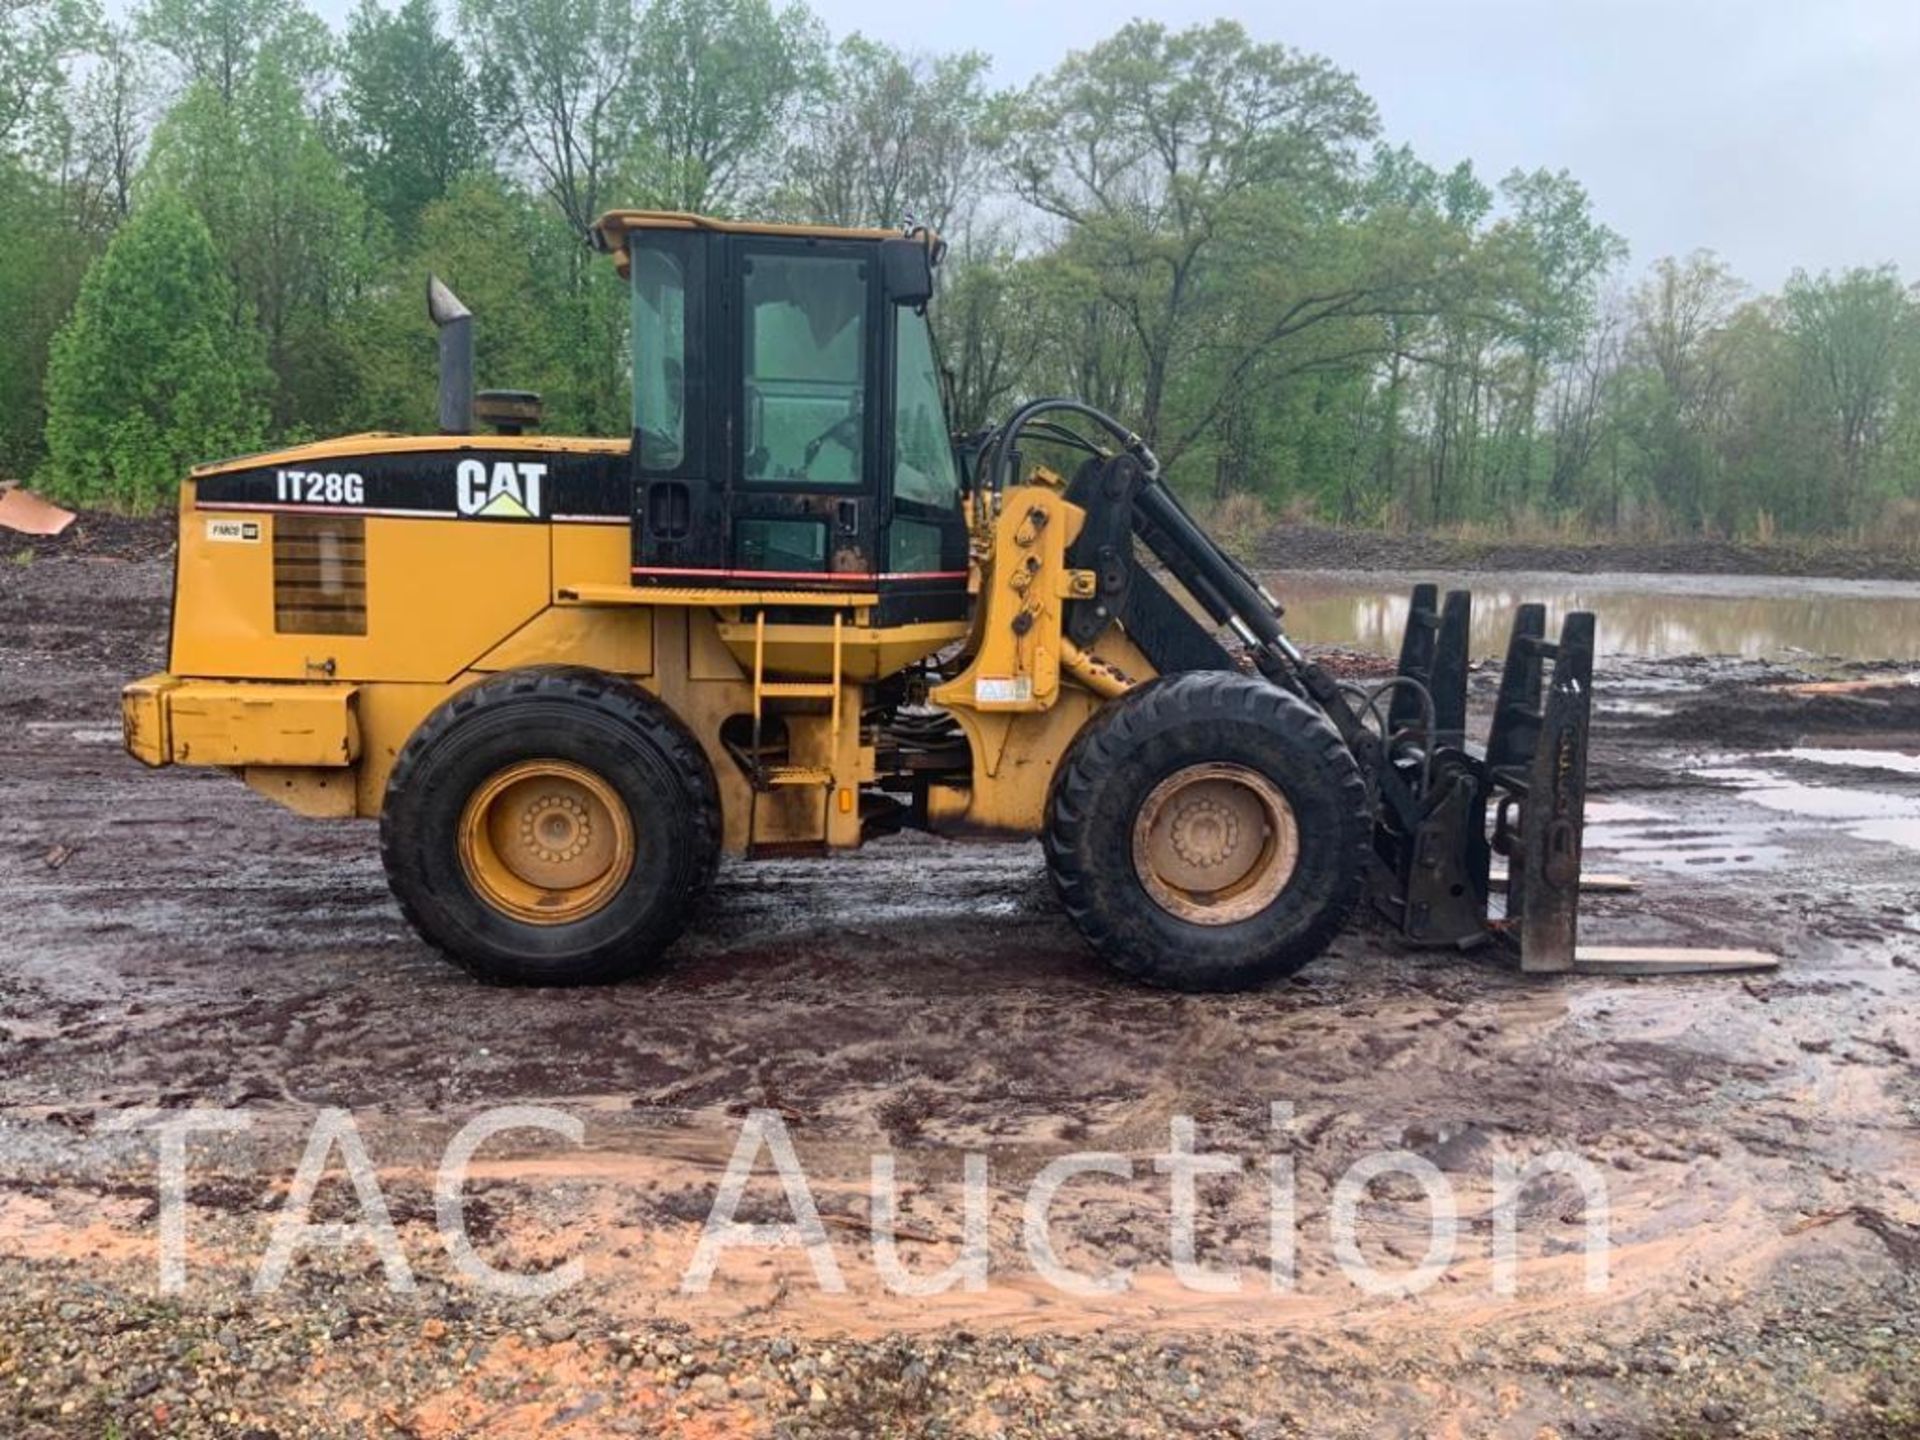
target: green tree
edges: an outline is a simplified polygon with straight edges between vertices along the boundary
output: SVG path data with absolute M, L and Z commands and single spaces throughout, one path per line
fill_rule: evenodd
M 351 18 L 341 56 L 342 87 L 338 108 L 341 146 L 352 174 L 370 203 L 402 234 L 410 234 L 423 207 L 446 194 L 456 180 L 485 166 L 477 86 L 457 46 L 438 30 L 433 0 L 404 0 L 397 10 L 387 11 L 375 0 L 362 0 Z
M 632 0 L 460 0 L 461 23 L 470 47 L 480 57 L 480 82 L 491 119 L 506 142 L 512 161 L 529 170 L 581 238 L 608 202 L 607 188 L 617 166 L 628 156 L 639 121 L 634 94 L 635 28 Z
M 939 279 L 937 296 L 931 311 L 943 366 L 951 378 L 951 423 L 960 432 L 970 432 L 1003 415 L 1016 394 L 1033 383 L 1035 367 L 1045 338 L 1045 311 L 1038 294 L 1042 283 L 1034 262 L 1022 259 L 1012 236 L 988 226 L 972 226 L 955 237 Z
M 679 210 L 725 213 L 769 193 L 787 129 L 797 119 L 803 99 L 826 85 L 826 37 L 818 21 L 800 0 L 776 11 L 769 0 L 650 0 L 638 27 L 635 73 L 637 146 L 631 160 L 635 177 L 649 201 Z
M 1826 468 L 1827 523 L 1838 527 L 1864 518 L 1868 485 L 1894 418 L 1893 408 L 1902 369 L 1912 353 L 1917 331 L 1914 300 L 1891 265 L 1814 278 L 1796 271 L 1783 293 L 1784 324 L 1816 407 L 1812 418 L 1823 434 L 1830 460 Z
M 472 176 L 422 211 L 412 247 L 390 265 L 347 323 L 361 425 L 409 431 L 432 427 L 437 345 L 423 308 L 427 273 L 440 274 L 475 314 L 476 377 L 481 386 L 535 390 L 546 401 L 543 428 L 558 433 L 625 434 L 630 423 L 623 358 L 627 323 L 626 291 L 609 265 L 599 265 L 577 292 L 568 264 L 579 247 L 568 222 L 551 205 L 492 176 Z
M 1218 376 L 1212 409 L 1224 405 L 1257 362 L 1249 357 L 1316 323 L 1366 307 L 1376 295 L 1370 280 L 1341 276 L 1324 287 L 1292 285 L 1272 310 L 1253 310 L 1233 275 L 1258 265 L 1276 290 L 1338 211 L 1356 170 L 1356 149 L 1376 131 L 1376 112 L 1351 77 L 1321 58 L 1251 41 L 1239 24 L 1225 20 L 1175 33 L 1156 23 L 1136 22 L 1032 84 L 1011 117 L 1010 168 L 1018 194 L 1068 228 L 1059 254 L 1121 317 L 1139 347 L 1140 428 L 1170 459 L 1202 432 L 1209 417 L 1169 435 L 1164 412 L 1172 384 L 1206 356 Z M 1229 312 L 1256 323 L 1229 326 Z
M 856 34 L 843 41 L 834 53 L 829 82 L 811 109 L 787 165 L 793 208 L 816 222 L 853 226 L 898 224 L 908 215 L 944 234 L 972 209 L 984 184 L 987 56 L 976 51 L 936 57 L 910 56 Z
M 1625 240 L 1597 219 L 1587 192 L 1569 173 L 1538 170 L 1530 173 L 1514 171 L 1501 184 L 1501 194 L 1512 212 L 1497 228 L 1490 242 L 1509 249 L 1513 270 L 1507 306 L 1512 339 L 1520 354 L 1514 370 L 1516 385 L 1503 414 L 1504 461 L 1491 474 L 1496 505 L 1526 504 L 1535 498 L 1536 461 L 1550 456 L 1552 448 L 1535 446 L 1542 397 L 1554 367 L 1574 362 L 1593 326 L 1599 286 L 1627 257 Z M 1549 489 L 1548 503 L 1562 508 L 1573 498 L 1559 489 Z M 1567 474 L 1553 470 L 1552 475 L 1565 482 Z
M 296 0 L 150 0 L 134 15 L 137 36 L 174 59 L 185 87 L 209 84 L 225 104 L 233 104 L 257 66 L 270 57 L 307 97 L 318 97 L 321 80 L 330 62 L 333 41 L 325 23 Z
M 75 234 L 59 187 L 10 158 L 0 154 L 0 213 L 8 217 L 5 244 L 0 247 L 0 316 L 6 317 L 6 340 L 0 347 L 0 476 L 16 477 L 30 474 L 43 457 L 44 397 L 45 372 L 52 338 L 71 307 L 93 249 Z
M 1640 493 L 1692 527 L 1727 520 L 1727 509 L 1720 492 L 1719 449 L 1713 441 L 1736 380 L 1725 338 L 1745 296 L 1745 288 L 1715 255 L 1698 251 L 1684 260 L 1662 259 L 1629 297 L 1630 328 L 1626 342 L 1630 371 L 1621 394 L 1621 416 L 1634 440 Z
M 150 68 L 145 50 L 126 26 L 103 28 L 94 62 L 66 114 L 71 163 L 84 198 L 84 211 L 91 228 L 107 230 L 124 220 L 131 211 L 134 185 L 150 130 L 152 114 L 147 96 L 150 89 Z
M 1475 232 L 1493 210 L 1493 192 L 1464 161 L 1445 173 L 1419 159 L 1408 147 L 1376 146 L 1363 186 L 1360 212 L 1378 235 L 1400 228 L 1403 248 L 1444 253 L 1464 264 L 1464 284 L 1441 305 L 1393 307 L 1380 316 L 1380 351 L 1374 367 L 1375 384 L 1357 398 L 1364 412 L 1354 417 L 1363 434 L 1353 453 L 1353 463 L 1369 472 L 1350 476 L 1340 488 L 1340 513 L 1355 519 L 1396 512 L 1403 519 L 1438 517 L 1451 490 L 1448 463 L 1455 452 L 1447 443 L 1431 443 L 1459 415 L 1458 384 L 1474 372 L 1488 332 L 1483 313 L 1487 292 L 1494 287 L 1475 248 Z M 1430 428 L 1428 438 L 1414 432 L 1422 418 Z
M 68 81 L 67 64 L 92 46 L 100 25 L 99 11 L 92 0 L 0 0 L 0 154 L 16 151 L 28 140 L 35 129 L 57 113 L 57 100 Z
M 236 317 L 246 313 L 263 330 L 268 360 L 276 378 L 273 412 L 277 430 L 294 433 L 324 431 L 353 424 L 353 400 L 343 353 L 348 338 L 342 322 L 373 271 L 366 205 L 303 108 L 301 93 L 270 55 L 254 68 L 232 106 L 209 84 L 197 84 L 164 120 L 155 137 L 146 183 L 183 194 L 199 211 L 227 264 L 236 289 Z
M 172 494 L 185 468 L 196 461 L 257 447 L 266 432 L 265 373 L 255 332 L 234 325 L 235 302 L 230 281 L 204 224 L 184 200 L 162 195 L 136 211 L 87 274 L 73 313 L 54 341 L 48 379 L 48 457 L 40 478 L 49 493 L 64 501 L 145 511 Z

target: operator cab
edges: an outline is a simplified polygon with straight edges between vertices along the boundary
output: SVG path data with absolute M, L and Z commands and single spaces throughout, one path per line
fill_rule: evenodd
M 620 211 L 601 218 L 595 234 L 630 283 L 632 312 L 633 440 L 632 579 L 637 586 L 877 592 L 880 624 L 961 618 L 967 607 L 968 536 L 926 312 L 938 242 L 928 233 L 738 225 L 677 213 Z

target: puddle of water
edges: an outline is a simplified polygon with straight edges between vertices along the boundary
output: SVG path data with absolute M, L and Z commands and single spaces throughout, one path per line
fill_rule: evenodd
M 1809 748 L 1793 749 L 1778 753 L 1792 759 L 1828 765 L 1875 769 L 1909 775 L 1920 775 L 1920 755 L 1889 750 L 1829 748 Z
M 1617 824 L 1636 821 L 1649 821 L 1661 818 L 1658 812 L 1649 808 L 1615 800 L 1589 800 L 1583 809 L 1588 824 Z
M 1696 871 L 1739 870 L 1775 867 L 1790 858 L 1787 841 L 1796 831 L 1803 835 L 1842 834 L 1876 844 L 1920 851 L 1920 795 L 1803 783 L 1763 768 L 1722 763 L 1696 770 L 1698 777 L 1724 783 L 1741 799 L 1775 816 L 1802 822 L 1796 826 L 1777 819 L 1716 818 L 1707 822 L 1670 815 L 1652 807 L 1616 801 L 1590 802 L 1585 844 L 1591 854 L 1603 853 L 1626 867 Z M 1896 773 L 1920 773 L 1920 758 L 1895 752 L 1793 750 L 1779 756 L 1850 765 L 1879 765 Z
M 1778 813 L 1806 819 L 1844 822 L 1845 833 L 1864 840 L 1920 851 L 1920 798 L 1869 790 L 1807 785 L 1765 770 L 1731 766 L 1701 769 L 1697 773 L 1704 778 L 1723 780 L 1737 789 L 1742 799 Z
M 1803 784 L 1767 771 L 1743 767 L 1705 768 L 1695 772 L 1703 778 L 1724 781 L 1739 790 L 1743 799 L 1774 811 L 1814 819 L 1853 820 L 1896 818 L 1910 814 L 1920 815 L 1920 802 L 1910 797 L 1875 791 Z
M 1626 869 L 1646 868 L 1694 871 L 1767 868 L 1783 864 L 1789 856 L 1784 847 L 1765 838 L 1764 829 L 1717 825 L 1710 831 L 1679 827 L 1672 821 L 1656 817 L 1654 823 L 1589 824 L 1583 841 L 1586 851 L 1615 857 Z
M 1920 817 L 1868 820 L 1849 828 L 1849 833 L 1860 839 L 1898 846 L 1905 849 L 1920 850 Z
M 1552 628 L 1569 609 L 1595 611 L 1600 652 L 1641 657 L 1725 655 L 1754 659 L 1920 660 L 1920 585 L 1898 582 L 1731 576 L 1438 575 L 1417 577 L 1301 572 L 1267 577 L 1268 586 L 1286 603 L 1290 631 L 1304 641 L 1396 654 L 1410 605 L 1409 592 L 1414 577 L 1474 591 L 1471 649 L 1476 658 L 1503 657 L 1514 611 L 1522 601 L 1546 602 Z

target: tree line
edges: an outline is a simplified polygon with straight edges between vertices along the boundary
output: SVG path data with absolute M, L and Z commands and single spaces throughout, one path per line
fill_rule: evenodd
M 1665 534 L 1861 533 L 1920 514 L 1920 296 L 1890 266 L 1794 276 L 1775 294 L 1756 292 L 1705 251 L 1630 271 L 1626 246 L 1564 170 L 1482 177 L 1469 161 L 1441 167 L 1384 137 L 1374 101 L 1337 65 L 1219 21 L 1178 31 L 1137 20 L 1019 89 L 995 90 L 984 54 L 909 54 L 855 34 L 836 42 L 800 0 L 461 0 L 445 15 L 429 0 L 363 0 L 339 34 L 295 0 L 149 0 L 115 24 L 90 0 L 10 0 L 0 10 L 0 320 L 0 468 L 72 503 L 144 510 L 163 504 L 194 460 L 343 430 L 428 428 L 433 414 L 434 339 L 420 312 L 426 270 L 442 273 L 476 312 L 481 383 L 542 391 L 551 431 L 625 434 L 628 315 L 620 281 L 582 243 L 596 214 L 617 205 L 859 225 L 929 223 L 951 242 L 935 322 L 963 430 L 1036 393 L 1072 393 L 1134 422 L 1188 493 L 1351 523 L 1413 527 L 1539 523 Z

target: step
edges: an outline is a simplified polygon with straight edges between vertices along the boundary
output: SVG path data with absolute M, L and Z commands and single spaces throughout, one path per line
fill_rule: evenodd
M 796 698 L 831 699 L 838 693 L 839 687 L 831 682 L 785 682 L 763 681 L 759 687 L 761 696 L 768 698 Z
M 833 773 L 829 768 L 788 765 L 762 767 L 759 775 L 765 786 L 828 786 L 834 781 Z

